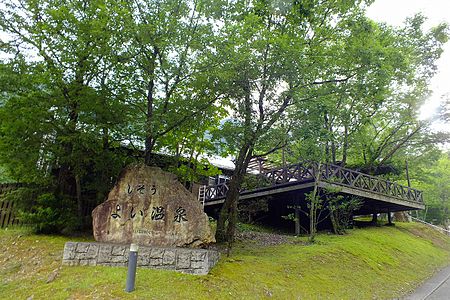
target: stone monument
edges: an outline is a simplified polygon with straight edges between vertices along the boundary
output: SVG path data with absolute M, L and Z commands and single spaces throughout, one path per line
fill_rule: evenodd
M 216 250 L 197 249 L 215 241 L 206 215 L 200 202 L 177 180 L 176 176 L 157 168 L 144 165 L 132 165 L 123 170 L 116 184 L 110 192 L 105 202 L 96 207 L 93 212 L 93 230 L 96 243 L 66 242 L 64 250 L 63 265 L 87 265 L 126 266 L 129 258 L 128 251 L 130 243 L 140 244 L 137 265 L 146 268 L 173 270 L 185 273 L 196 274 L 207 274 L 219 259 L 219 254 Z
M 208 217 L 204 212 L 201 204 L 177 179 L 175 175 L 164 171 L 159 168 L 141 164 L 127 167 L 123 170 L 116 184 L 109 194 L 106 201 L 95 208 L 92 214 L 93 218 L 93 230 L 95 240 L 100 242 L 123 243 L 136 243 L 140 245 L 166 247 L 190 247 L 194 248 L 204 246 L 215 241 L 213 234 L 209 225 Z

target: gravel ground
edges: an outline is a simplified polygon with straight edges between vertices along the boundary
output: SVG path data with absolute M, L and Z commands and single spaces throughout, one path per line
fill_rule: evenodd
M 257 232 L 251 231 L 247 231 L 243 232 L 238 232 L 235 238 L 239 241 L 252 241 L 261 246 L 270 246 L 282 244 L 293 243 L 292 236 L 278 234 L 272 233 Z

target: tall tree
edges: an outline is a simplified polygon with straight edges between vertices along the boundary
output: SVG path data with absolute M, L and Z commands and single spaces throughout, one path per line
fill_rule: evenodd
M 163 140 L 174 138 L 169 136 L 172 131 L 184 128 L 192 128 L 200 119 L 209 118 L 215 119 L 214 104 L 219 97 L 213 88 L 217 84 L 214 74 L 214 67 L 217 61 L 214 55 L 214 37 L 213 24 L 208 17 L 210 12 L 208 8 L 213 2 L 193 0 L 144 1 L 137 0 L 129 2 L 126 33 L 129 39 L 129 46 L 122 59 L 128 71 L 128 82 L 131 96 L 128 102 L 135 110 L 136 124 L 132 133 L 131 140 L 143 141 L 145 148 L 145 163 L 149 165 L 154 164 L 153 154 L 164 147 L 175 145 Z M 164 149 L 164 151 L 176 152 L 174 148 Z M 201 113 L 208 110 L 207 115 Z M 191 126 L 184 126 L 187 122 Z
M 438 138 L 427 133 L 428 124 L 418 120 L 418 113 L 423 101 L 428 95 L 427 86 L 435 68 L 435 62 L 442 50 L 442 44 L 447 41 L 446 26 L 441 24 L 427 33 L 422 32 L 421 25 L 424 19 L 419 15 L 407 21 L 404 28 L 393 28 L 375 23 L 363 16 L 347 22 L 347 32 L 352 32 L 346 39 L 335 67 L 352 65 L 359 70 L 352 79 L 334 88 L 335 92 L 315 102 L 296 107 L 293 114 L 298 116 L 295 124 L 294 143 L 302 144 L 296 156 L 305 156 L 305 139 L 311 140 L 307 144 L 323 145 L 325 152 L 324 160 L 335 163 L 346 164 L 349 159 L 350 165 L 357 165 L 369 172 L 374 172 L 377 167 L 385 165 L 397 154 L 411 146 L 430 145 Z M 316 135 L 307 135 L 308 126 L 320 133 Z
M 82 179 L 93 167 L 101 174 L 112 174 L 114 155 L 108 152 L 113 139 L 121 139 L 120 128 L 126 124 L 127 108 L 124 104 L 124 96 L 120 82 L 120 73 L 114 53 L 114 49 L 120 49 L 123 42 L 120 35 L 112 34 L 121 30 L 121 16 L 115 13 L 121 8 L 122 3 L 99 0 L 91 1 L 43 1 L 17 0 L 7 4 L 0 16 L 0 28 L 12 37 L 9 42 L 3 44 L 2 50 L 13 56 L 2 66 L 14 79 L 2 92 L 1 125 L 2 139 L 0 143 L 1 161 L 9 167 L 17 179 L 27 182 L 35 182 L 46 177 L 55 188 L 57 197 L 74 199 L 80 217 L 82 213 Z M 52 179 L 56 172 L 56 180 L 52 183 Z
M 232 242 L 234 237 L 239 190 L 249 162 L 253 156 L 255 149 L 267 143 L 266 137 L 276 125 L 281 123 L 288 108 L 297 103 L 304 103 L 317 97 L 320 91 L 317 87 L 324 85 L 332 85 L 350 80 L 354 75 L 356 70 L 349 68 L 329 69 L 335 56 L 332 51 L 336 49 L 336 34 L 340 29 L 344 20 L 352 19 L 360 13 L 358 1 L 330 1 L 325 4 L 320 1 L 278 3 L 271 3 L 264 1 L 235 1 L 226 9 L 227 13 L 223 20 L 223 29 L 226 39 L 221 49 L 227 53 L 228 87 L 228 105 L 233 113 L 230 119 L 224 126 L 233 143 L 231 147 L 236 151 L 235 169 L 229 185 L 229 189 L 219 217 L 215 240 Z M 333 92 L 325 89 L 325 93 Z
M 427 32 L 422 31 L 424 16 L 417 15 L 407 20 L 404 27 L 394 31 L 397 46 L 403 62 L 401 66 L 402 73 L 391 77 L 390 91 L 382 102 L 383 108 L 379 109 L 361 128 L 355 136 L 355 141 L 363 156 L 363 164 L 368 171 L 387 165 L 399 154 L 420 152 L 420 148 L 425 148 L 436 143 L 444 135 L 431 133 L 428 122 L 418 120 L 419 111 L 425 100 L 430 94 L 428 87 L 431 78 L 436 72 L 436 61 L 442 52 L 442 46 L 448 39 L 448 29 L 445 24 L 441 24 Z

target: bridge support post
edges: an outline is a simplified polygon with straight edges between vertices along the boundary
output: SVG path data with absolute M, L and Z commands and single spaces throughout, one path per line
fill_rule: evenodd
M 386 225 L 391 226 L 395 225 L 392 223 L 392 218 L 391 213 L 389 210 L 387 213 L 388 220 L 388 224 Z
M 300 210 L 297 206 L 295 209 L 295 235 L 298 236 L 300 235 Z
M 377 213 L 373 213 L 372 216 L 372 222 L 373 224 L 377 224 L 378 218 L 378 214 Z

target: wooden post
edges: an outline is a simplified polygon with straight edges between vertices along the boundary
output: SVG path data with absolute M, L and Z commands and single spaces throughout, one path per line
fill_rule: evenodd
M 377 213 L 373 213 L 372 216 L 372 223 L 376 224 L 378 219 L 378 217 Z
M 282 150 L 282 156 L 283 172 L 283 181 L 286 182 L 287 180 L 287 171 L 286 166 L 285 151 L 285 147 L 283 147 Z
M 405 160 L 406 172 L 407 181 L 409 189 L 411 186 L 409 173 L 409 169 L 408 160 Z M 418 214 L 418 210 L 415 211 L 417 219 L 419 217 Z
M 391 216 L 391 212 L 388 210 L 387 214 L 388 218 L 388 225 L 391 226 L 393 225 Z
M 300 210 L 297 205 L 295 208 L 295 235 L 298 236 L 300 235 Z

